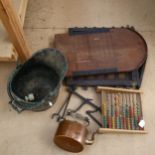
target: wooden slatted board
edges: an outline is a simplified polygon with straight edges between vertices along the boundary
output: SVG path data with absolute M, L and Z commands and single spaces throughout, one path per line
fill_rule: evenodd
M 67 57 L 69 65 L 69 70 L 67 74 L 67 76 L 71 76 L 73 72 L 82 71 L 94 70 L 101 69 L 106 69 L 117 68 L 118 72 L 125 72 L 134 70 L 138 68 L 143 64 L 147 57 L 147 47 L 145 42 L 143 38 L 136 32 L 132 30 L 124 28 L 111 28 L 108 32 L 91 34 L 79 35 L 58 34 L 55 37 L 55 44 L 56 48 L 60 50 Z
M 0 61 L 16 61 L 18 56 L 17 55 L 15 50 L 13 46 L 5 29 L 0 19 Z M 13 6 L 17 13 L 21 21 L 22 25 L 24 25 L 24 22 L 26 10 L 28 2 L 28 0 L 12 0 L 12 2 Z

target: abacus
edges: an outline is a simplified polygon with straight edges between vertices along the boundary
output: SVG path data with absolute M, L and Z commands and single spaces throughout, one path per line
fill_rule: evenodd
M 101 108 L 102 118 L 101 123 L 102 121 L 102 127 L 99 129 L 99 133 L 147 133 L 144 129 L 144 123 L 142 110 L 141 93 L 143 93 L 139 90 L 131 89 L 118 88 L 106 87 L 97 87 L 97 92 L 101 93 Z

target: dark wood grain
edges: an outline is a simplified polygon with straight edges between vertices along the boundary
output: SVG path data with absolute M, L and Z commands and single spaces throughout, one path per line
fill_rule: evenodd
M 84 71 L 100 69 L 106 69 L 117 68 L 118 72 L 127 72 L 132 71 L 138 68 L 143 64 L 146 59 L 147 55 L 147 47 L 145 42 L 143 38 L 136 32 L 132 30 L 124 28 L 111 28 L 109 32 L 92 34 L 79 35 L 75 35 L 71 36 L 67 34 L 59 34 L 55 36 L 55 45 L 57 49 L 64 53 L 64 54 L 67 58 L 69 65 L 69 69 L 67 75 L 68 76 L 72 76 L 73 72 L 80 71 Z

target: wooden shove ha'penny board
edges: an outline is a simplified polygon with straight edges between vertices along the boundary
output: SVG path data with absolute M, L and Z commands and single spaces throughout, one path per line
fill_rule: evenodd
M 61 34 L 57 34 L 55 37 L 55 47 L 61 51 L 66 57 L 68 61 L 69 65 L 69 69 L 67 74 L 67 78 L 68 77 L 73 75 L 73 73 L 84 71 L 92 71 L 106 69 L 116 69 L 116 72 L 129 72 L 137 69 L 142 66 L 142 64 L 146 61 L 147 55 L 147 46 L 144 39 L 143 38 L 140 34 L 133 30 L 126 28 L 109 28 L 108 32 L 90 34 L 78 35 Z

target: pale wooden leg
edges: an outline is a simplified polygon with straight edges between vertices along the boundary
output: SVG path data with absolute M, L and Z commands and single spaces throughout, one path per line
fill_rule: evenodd
M 10 0 L 0 0 L 0 18 L 7 31 L 12 42 L 18 54 L 19 58 L 20 61 L 22 62 L 26 61 L 29 57 L 30 56 L 29 49 L 27 45 L 26 41 L 22 27 L 21 23 L 18 16 L 16 14 L 14 10 Z

